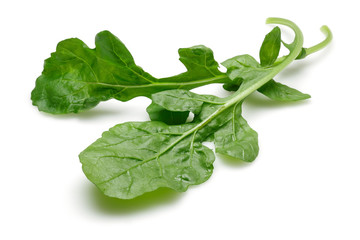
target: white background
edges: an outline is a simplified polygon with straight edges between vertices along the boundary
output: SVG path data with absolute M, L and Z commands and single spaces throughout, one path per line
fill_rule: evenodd
M 360 86 L 359 67 L 359 16 L 355 1 L 346 0 L 338 1 L 226 1 L 149 1 L 73 1 L 1 1 L 0 8 L 0 78 L 1 118 L 0 177 L 1 195 L 0 199 L 1 239 L 260 239 L 288 240 L 333 239 L 360 240 L 360 145 L 359 90 Z M 311 46 L 324 39 L 319 29 L 324 23 L 333 30 L 334 39 L 330 46 L 302 61 L 295 62 L 275 79 L 312 95 L 311 100 L 294 104 L 275 103 L 255 94 L 246 101 L 243 113 L 250 125 L 259 133 L 260 155 L 252 164 L 237 164 L 217 158 L 213 175 L 206 183 L 191 188 L 185 193 L 163 190 L 128 201 L 112 199 L 103 196 L 84 176 L 77 155 L 99 137 L 103 131 L 120 122 L 146 120 L 145 107 L 151 102 L 145 98 L 138 98 L 126 103 L 111 100 L 100 104 L 94 109 L 77 115 L 57 116 L 41 113 L 31 104 L 30 93 L 42 69 L 44 60 L 50 56 L 59 41 L 72 37 L 80 37 L 89 47 L 94 47 L 94 38 L 97 32 L 107 29 L 119 37 L 131 51 L 137 64 L 156 77 L 165 77 L 185 71 L 178 59 L 177 48 L 203 44 L 213 49 L 218 63 L 236 55 L 248 53 L 256 57 L 264 35 L 272 28 L 264 23 L 267 17 L 285 17 L 298 24 L 305 36 L 305 46 Z M 220 85 L 213 85 L 195 91 L 224 95 Z M 284 38 L 291 39 L 291 31 L 284 29 Z

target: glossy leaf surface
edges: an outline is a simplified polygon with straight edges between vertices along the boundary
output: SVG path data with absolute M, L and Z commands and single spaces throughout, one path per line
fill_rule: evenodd
M 100 101 L 104 101 L 114 98 L 121 101 L 126 101 L 138 96 L 145 96 L 150 97 L 152 93 L 164 90 L 181 88 L 188 89 L 212 83 L 228 81 L 226 75 L 218 70 L 218 64 L 214 59 L 211 49 L 201 45 L 188 48 L 179 49 L 180 60 L 187 67 L 187 72 L 168 78 L 157 79 L 135 64 L 133 57 L 123 43 L 116 37 L 108 31 L 98 33 L 95 40 L 96 49 L 90 49 L 80 40 L 75 38 L 65 40 L 59 43 L 55 52 L 45 61 L 42 75 L 37 79 L 36 84 L 31 96 L 33 105 L 38 106 L 39 110 L 55 114 L 74 113 L 95 107 Z
M 183 132 L 191 129 L 193 125 L 169 126 L 160 122 L 144 122 L 142 123 L 131 122 L 120 124 L 103 133 L 103 136 L 80 154 L 80 160 L 83 165 L 83 170 L 88 178 L 97 185 L 99 189 L 109 196 L 126 199 L 135 197 L 147 192 L 152 191 L 160 187 L 168 187 L 178 191 L 185 191 L 189 185 L 199 184 L 205 181 L 210 177 L 213 167 L 214 155 L 212 151 L 198 142 L 193 134 L 188 136 L 183 137 Z
M 208 179 L 212 173 L 213 152 L 201 144 L 216 132 L 215 143 L 216 151 L 244 161 L 253 161 L 258 153 L 257 140 L 257 134 L 249 127 L 241 116 L 241 112 L 232 109 L 238 108 L 239 104 L 223 111 L 210 119 L 209 117 L 217 111 L 224 104 L 213 104 L 202 100 L 216 101 L 218 97 L 212 96 L 195 94 L 185 90 L 169 90 L 152 95 L 154 103 L 169 111 L 179 110 L 183 112 L 193 111 L 196 115 L 193 122 L 180 125 L 172 126 L 156 121 L 139 123 L 131 122 L 117 125 L 104 134 L 101 138 L 91 145 L 80 154 L 80 159 L 83 165 L 83 170 L 87 177 L 107 195 L 120 198 L 132 198 L 160 187 L 168 187 L 178 191 L 185 191 L 189 186 L 201 183 Z M 236 133 L 237 141 L 231 145 L 242 149 L 230 152 L 225 145 L 229 140 L 228 132 L 231 127 L 236 127 L 232 131 Z M 182 96 L 181 102 L 166 105 L 168 97 Z M 197 104 L 183 104 L 187 102 L 192 102 Z M 229 123 L 233 123 L 229 128 Z

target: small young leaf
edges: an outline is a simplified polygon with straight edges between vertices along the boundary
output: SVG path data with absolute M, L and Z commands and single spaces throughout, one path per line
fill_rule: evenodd
M 281 32 L 279 27 L 275 27 L 271 32 L 266 35 L 259 52 L 260 58 L 260 64 L 263 66 L 269 66 L 273 64 L 276 60 L 279 54 L 280 49 L 281 45 Z

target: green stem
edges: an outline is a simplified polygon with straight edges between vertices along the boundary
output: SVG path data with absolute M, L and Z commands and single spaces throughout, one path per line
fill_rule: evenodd
M 268 18 L 267 21 L 268 24 L 279 24 L 287 26 L 291 28 L 295 33 L 295 37 L 293 43 L 294 47 L 290 53 L 282 62 L 275 66 L 271 68 L 268 74 L 264 76 L 258 77 L 258 79 L 253 79 L 250 81 L 254 83 L 244 88 L 239 88 L 235 93 L 228 97 L 224 98 L 222 102 L 221 101 L 222 106 L 215 111 L 209 116 L 191 129 L 185 132 L 163 150 L 153 157 L 149 159 L 143 161 L 135 166 L 141 165 L 152 160 L 156 159 L 163 154 L 168 151 L 185 138 L 192 134 L 196 135 L 196 133 L 224 111 L 229 108 L 233 105 L 241 101 L 246 97 L 273 78 L 276 75 L 295 59 L 299 54 L 302 49 L 303 43 L 303 36 L 301 30 L 292 22 L 288 20 L 279 18 Z M 111 181 L 114 177 L 110 179 Z
M 321 42 L 309 48 L 306 48 L 306 55 L 304 56 L 307 56 L 320 50 L 327 46 L 331 41 L 333 37 L 331 30 L 328 28 L 329 27 L 325 25 L 320 28 L 321 32 L 322 31 L 326 38 Z
M 185 82 L 180 83 L 178 82 L 160 82 L 162 81 L 138 85 L 131 85 L 117 84 L 113 84 L 97 82 L 87 82 L 87 84 L 91 84 L 109 87 L 118 88 L 144 88 L 159 87 L 166 86 L 164 87 L 175 88 L 193 88 L 214 83 L 227 83 L 230 81 L 225 73 L 222 74 L 217 76 L 216 76 L 204 79 L 196 80 Z
M 271 24 L 279 24 L 287 26 L 291 28 L 295 33 L 295 37 L 293 43 L 292 42 L 293 48 L 289 54 L 280 63 L 275 66 L 268 68 L 269 70 L 268 74 L 259 77 L 251 80 L 250 84 L 240 87 L 235 93 L 228 97 L 224 98 L 222 102 L 218 103 L 223 105 L 216 110 L 212 114 L 195 126 L 189 130 L 185 132 L 169 145 L 155 156 L 149 159 L 144 160 L 133 166 L 130 169 L 146 163 L 157 159 L 163 154 L 168 151 L 185 138 L 193 134 L 191 145 L 192 146 L 196 133 L 224 111 L 229 108 L 233 105 L 239 103 L 246 97 L 268 82 L 288 65 L 297 58 L 302 49 L 303 45 L 303 36 L 301 30 L 292 22 L 288 20 L 279 18 L 268 18 L 266 23 Z M 98 185 L 112 180 L 126 172 L 123 172 L 101 183 L 98 183 Z M 315 48 L 313 51 L 317 50 Z

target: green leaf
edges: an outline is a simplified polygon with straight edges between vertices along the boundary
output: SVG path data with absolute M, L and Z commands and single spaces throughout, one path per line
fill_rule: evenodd
M 213 167 L 214 155 L 211 150 L 201 144 L 205 141 L 214 140 L 214 132 L 217 152 L 226 154 L 243 161 L 252 161 L 257 154 L 257 135 L 246 123 L 240 114 L 238 104 L 217 113 L 224 104 L 215 104 L 202 101 L 200 99 L 217 101 L 218 97 L 207 95 L 201 95 L 178 89 L 161 92 L 153 95 L 153 99 L 157 99 L 157 103 L 165 103 L 164 99 L 175 96 L 182 96 L 181 102 L 171 104 L 165 104 L 161 107 L 169 111 L 178 110 L 195 112 L 196 116 L 192 123 L 173 126 L 157 121 L 145 122 L 130 122 L 118 125 L 105 132 L 101 138 L 91 145 L 80 154 L 80 160 L 83 165 L 83 170 L 87 177 L 102 191 L 108 196 L 129 199 L 161 187 L 167 187 L 179 191 L 184 191 L 191 185 L 199 184 L 205 181 L 210 177 Z M 227 151 L 224 145 L 229 139 L 227 135 L 230 128 L 228 123 L 234 123 L 237 141 L 231 144 L 241 148 L 236 151 Z M 182 104 L 188 101 L 202 102 L 195 108 L 189 104 Z M 254 156 L 252 160 L 249 156 Z
M 214 60 L 212 50 L 202 45 L 189 48 L 183 48 L 179 50 L 180 59 L 187 68 L 187 72 L 168 78 L 157 79 L 135 64 L 133 57 L 122 42 L 108 31 L 98 33 L 95 40 L 96 49 L 90 49 L 80 40 L 75 38 L 65 40 L 59 43 L 56 50 L 45 62 L 42 74 L 36 81 L 36 85 L 31 95 L 33 105 L 38 106 L 39 110 L 55 114 L 74 113 L 86 110 L 95 106 L 100 102 L 114 98 L 121 101 L 127 101 L 138 96 L 150 97 L 152 93 L 158 92 L 163 90 L 180 88 L 189 89 L 208 84 L 229 81 L 226 75 L 218 70 L 218 63 Z
M 281 32 L 279 27 L 275 27 L 271 32 L 266 35 L 259 52 L 260 60 L 260 64 L 263 66 L 269 66 L 273 64 L 276 60 L 279 54 L 281 45 Z
M 170 90 L 157 93 L 152 95 L 153 102 L 171 111 L 190 111 L 194 113 L 194 114 L 198 114 L 201 110 L 202 106 L 205 102 L 214 104 L 218 104 L 219 98 L 215 96 L 209 95 L 203 95 L 197 94 L 186 90 L 178 89 L 176 90 Z
M 271 99 L 279 101 L 297 101 L 307 99 L 311 97 L 309 94 L 304 94 L 297 90 L 277 82 L 273 80 L 270 80 L 269 82 L 257 90 L 260 92 Z
M 228 122 L 217 131 L 215 132 L 214 137 L 216 152 L 222 155 L 233 158 L 243 160 L 241 161 L 250 162 L 254 161 L 257 156 L 259 151 L 258 140 L 258 136 L 256 132 L 250 127 L 244 118 L 240 115 L 241 111 L 241 104 L 239 103 L 232 108 L 231 118 L 229 118 Z
M 80 160 L 83 165 L 83 170 L 87 177 L 102 191 L 108 196 L 126 199 L 134 198 L 146 192 L 153 191 L 161 187 L 167 187 L 181 192 L 186 191 L 189 186 L 199 184 L 205 181 L 211 176 L 213 168 L 214 155 L 212 151 L 195 140 L 195 133 L 184 137 L 183 132 L 192 128 L 192 124 L 175 126 L 169 126 L 160 122 L 131 122 L 120 124 L 103 133 L 103 136 L 82 152 L 79 156 Z
M 213 80 L 213 78 L 218 78 L 222 79 L 225 77 L 223 73 L 219 71 L 219 64 L 215 61 L 214 56 L 212 50 L 208 48 L 203 45 L 198 45 L 190 48 L 180 48 L 178 51 L 180 57 L 179 60 L 186 66 L 187 72 L 175 76 L 177 82 L 187 82 L 191 80 L 195 80 L 198 79 L 202 81 L 210 81 L 210 84 Z M 169 78 L 165 78 L 161 81 L 168 81 L 170 78 L 173 83 L 173 77 Z

